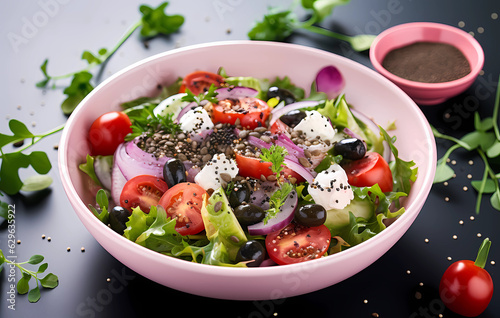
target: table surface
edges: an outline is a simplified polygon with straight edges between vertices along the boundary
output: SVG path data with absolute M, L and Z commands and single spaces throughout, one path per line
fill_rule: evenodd
M 5 270 L 0 275 L 0 317 L 144 317 L 155 312 L 181 309 L 189 316 L 216 315 L 222 317 L 375 317 L 419 317 L 458 317 L 443 307 L 437 293 L 440 277 L 452 262 L 461 259 L 474 259 L 480 244 L 486 236 L 493 242 L 486 267 L 496 284 L 499 277 L 500 243 L 500 213 L 491 207 L 487 197 L 483 198 L 480 214 L 475 213 L 476 193 L 470 185 L 469 175 L 479 180 L 483 172 L 482 159 L 474 153 L 455 151 L 451 157 L 457 176 L 446 185 L 435 184 L 418 218 L 397 244 L 371 266 L 343 282 L 310 294 L 273 301 L 227 301 L 194 296 L 162 286 L 139 275 L 118 262 L 97 243 L 80 222 L 69 203 L 58 176 L 56 146 L 61 135 L 57 133 L 36 145 L 31 149 L 46 151 L 54 167 L 49 174 L 55 179 L 50 189 L 35 193 L 25 193 L 0 199 L 15 205 L 16 220 L 15 237 L 21 241 L 14 249 L 18 260 L 26 260 L 33 254 L 44 254 L 50 270 L 59 276 L 60 285 L 52 290 L 42 290 L 40 302 L 33 304 L 29 303 L 26 295 L 16 295 L 15 312 L 8 308 L 9 276 Z M 107 1 L 32 0 L 0 3 L 0 24 L 4 34 L 0 40 L 0 59 L 2 74 L 0 78 L 0 132 L 7 133 L 8 120 L 14 118 L 23 121 L 35 132 L 47 131 L 66 121 L 59 107 L 64 97 L 61 89 L 44 91 L 35 87 L 35 83 L 43 78 L 39 68 L 45 58 L 49 58 L 49 69 L 52 74 L 63 74 L 85 66 L 79 58 L 84 50 L 96 51 L 102 47 L 112 47 L 130 25 L 139 18 L 137 1 Z M 412 0 L 356 0 L 336 10 L 321 26 L 349 34 L 367 33 L 376 34 L 391 26 L 407 22 L 424 21 L 446 23 L 472 33 L 482 46 L 486 57 L 483 71 L 471 88 L 441 105 L 421 107 L 429 122 L 446 133 L 459 137 L 473 129 L 473 115 L 477 110 L 482 118 L 491 116 L 500 66 L 500 47 L 497 42 L 500 28 L 500 7 L 496 1 Z M 261 19 L 269 6 L 288 7 L 288 1 L 199 0 L 195 1 L 172 1 L 166 11 L 184 15 L 186 20 L 179 33 L 150 40 L 146 49 L 136 31 L 103 69 L 102 79 L 139 60 L 167 50 L 204 42 L 246 39 L 254 20 Z M 295 33 L 288 41 L 339 54 L 372 68 L 367 53 L 354 52 L 344 43 L 313 34 Z M 498 317 L 500 310 L 500 294 L 496 292 L 491 303 L 481 317 Z M 5 221 L 0 228 L 0 248 L 6 251 L 8 230 Z M 438 157 L 443 155 L 451 143 L 437 139 Z M 120 281 L 121 285 L 110 291 L 109 279 Z M 31 171 L 22 171 L 22 177 L 30 175 Z M 158 1 L 148 3 L 157 6 Z

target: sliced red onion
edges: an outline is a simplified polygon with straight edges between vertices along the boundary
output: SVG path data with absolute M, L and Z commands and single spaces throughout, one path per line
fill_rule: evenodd
M 290 104 L 278 109 L 274 109 L 270 112 L 272 116 L 269 123 L 269 127 L 271 127 L 276 121 L 278 119 L 283 115 L 291 111 L 299 109 L 317 106 L 320 103 L 317 101 L 302 101 Z
M 133 141 L 120 145 L 115 153 L 115 160 L 122 173 L 127 180 L 139 175 L 152 175 L 159 178 L 163 178 L 163 165 L 171 158 L 163 157 L 158 159 L 152 154 L 147 153 L 140 149 Z
M 313 171 L 309 170 L 301 165 L 300 163 L 290 160 L 287 158 L 285 158 L 284 163 L 287 167 L 301 176 L 309 183 L 313 183 L 314 176 L 317 174 Z
M 97 177 L 105 189 L 111 190 L 112 180 L 112 176 L 113 160 L 111 156 L 96 156 L 94 160 L 94 170 Z
M 268 259 L 263 260 L 261 264 L 260 263 L 259 267 L 263 267 L 274 266 L 278 264 L 276 263 L 272 260 L 273 259 L 268 258 Z
M 295 144 L 289 137 L 284 134 L 279 134 L 278 138 L 275 142 L 275 144 L 283 147 L 288 151 L 289 155 L 291 155 L 298 158 L 303 157 L 305 157 L 304 150 Z
M 263 221 L 252 225 L 248 226 L 248 231 L 250 235 L 266 235 L 272 232 L 283 228 L 287 225 L 293 220 L 294 214 L 298 204 L 298 196 L 296 192 L 292 191 L 288 196 L 276 217 L 270 219 L 265 225 Z
M 353 115 L 363 122 L 367 127 L 375 133 L 381 132 L 379 127 L 375 122 L 364 114 L 354 109 L 355 108 L 350 108 L 351 111 Z M 391 161 L 392 153 L 390 148 L 386 142 L 384 140 L 384 151 L 382 155 L 384 159 L 388 162 L 390 162 Z
M 315 81 L 316 85 L 316 89 L 318 92 L 322 92 L 326 93 L 329 99 L 333 99 L 338 96 L 344 87 L 345 86 L 345 82 L 342 75 L 338 69 L 334 66 L 330 65 L 323 68 L 318 72 Z
M 111 193 L 111 197 L 116 205 L 120 205 L 120 196 L 123 188 L 127 180 L 123 175 L 119 167 L 118 166 L 116 158 L 116 151 L 115 153 L 115 158 L 112 169 L 111 178 L 111 187 L 110 189 Z
M 298 150 L 294 150 L 291 145 L 282 141 L 276 140 L 275 143 L 276 145 L 284 147 L 288 152 L 288 155 L 285 156 L 286 159 L 293 161 L 298 163 L 299 161 L 297 157 L 297 153 L 299 157 L 303 157 L 305 156 L 302 149 Z M 260 149 L 263 148 L 269 149 L 273 144 L 274 143 L 268 143 L 264 141 L 259 138 L 253 136 L 249 136 L 248 139 L 249 144 Z
M 253 88 L 238 86 L 237 87 L 227 88 L 220 88 L 214 91 L 217 93 L 216 99 L 220 100 L 229 99 L 235 99 L 247 97 L 255 97 L 257 96 L 259 92 Z
M 177 123 L 179 123 L 181 118 L 190 110 L 198 106 L 196 102 L 192 102 L 184 107 L 179 113 L 177 117 L 174 122 Z
M 273 144 L 272 143 L 268 143 L 254 136 L 248 136 L 248 140 L 249 144 L 260 149 L 263 148 L 269 149 Z

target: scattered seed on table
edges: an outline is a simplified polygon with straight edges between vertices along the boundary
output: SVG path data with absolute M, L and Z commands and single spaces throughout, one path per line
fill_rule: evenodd
M 463 219 L 462 221 L 461 219 L 459 222 L 460 225 L 463 225 L 464 223 Z
M 491 260 L 490 263 L 491 265 L 495 265 L 496 264 L 494 260 Z
M 363 301 L 366 305 L 368 302 L 368 300 L 366 299 Z
M 445 197 L 444 199 L 447 203 L 448 201 L 449 203 L 450 199 L 449 197 Z
M 468 191 L 468 187 L 466 186 L 464 186 L 463 189 L 463 191 Z
M 377 318 L 381 317 L 380 316 L 378 313 L 374 312 L 373 314 L 372 312 L 372 317 Z
M 46 238 L 45 234 L 42 234 L 41 238 L 44 239 Z
M 457 235 L 453 235 L 453 239 L 456 240 L 458 238 Z
M 474 164 L 473 160 L 469 160 L 468 163 L 469 165 L 473 165 Z
M 47 240 L 49 243 L 51 241 L 51 237 L 48 237 Z
M 21 244 L 21 240 L 17 240 L 17 244 Z
M 468 174 L 467 177 L 468 179 L 472 179 L 472 174 Z
M 410 272 L 412 271 L 408 270 L 406 272 L 408 275 L 412 273 Z
M 424 243 L 429 243 L 429 239 L 427 238 L 426 237 L 424 241 L 426 242 Z
M 477 237 L 482 237 L 482 234 L 481 233 L 477 233 Z
M 85 248 L 83 247 L 81 247 L 81 252 L 85 252 Z
M 470 216 L 470 220 L 472 221 L 476 218 L 474 216 Z
M 447 259 L 449 261 L 453 260 L 452 259 L 452 257 L 448 256 Z
M 67 251 L 70 252 L 71 248 L 69 247 L 67 247 Z

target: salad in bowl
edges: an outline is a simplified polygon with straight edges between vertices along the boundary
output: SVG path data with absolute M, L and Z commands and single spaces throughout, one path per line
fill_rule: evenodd
M 361 271 L 387 252 L 404 234 L 418 215 L 432 186 L 436 162 L 435 142 L 429 124 L 416 104 L 396 86 L 379 74 L 355 62 L 331 53 L 298 45 L 271 42 L 235 41 L 202 44 L 168 51 L 135 63 L 105 80 L 86 97 L 68 119 L 59 144 L 59 169 L 65 192 L 80 221 L 103 248 L 131 270 L 160 284 L 185 292 L 209 297 L 238 300 L 277 299 L 311 292 L 337 283 Z
M 330 65 L 319 70 L 308 96 L 285 75 L 269 78 L 258 78 L 244 74 L 227 74 L 222 66 L 215 72 L 196 70 L 162 87 L 159 96 L 138 98 L 121 104 L 122 110 L 105 113 L 95 120 L 89 130 L 90 153 L 79 168 L 91 177 L 100 189 L 96 194 L 96 203 L 89 208 L 99 220 L 124 237 L 153 251 L 194 262 L 213 265 L 241 267 L 284 265 L 312 260 L 334 254 L 366 241 L 382 231 L 405 211 L 400 200 L 407 196 L 418 174 L 415 162 L 400 159 L 393 139 L 386 130 L 349 105 L 345 94 L 339 94 L 344 80 L 337 67 Z

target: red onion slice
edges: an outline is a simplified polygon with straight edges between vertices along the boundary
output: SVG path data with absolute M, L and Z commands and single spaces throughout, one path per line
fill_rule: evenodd
M 323 68 L 318 72 L 315 81 L 316 85 L 316 89 L 318 92 L 322 92 L 326 93 L 329 99 L 333 99 L 338 96 L 344 87 L 345 86 L 345 82 L 342 75 L 338 69 L 334 66 L 330 65 Z
M 290 160 L 287 158 L 285 158 L 284 163 L 287 167 L 301 176 L 309 183 L 312 183 L 314 178 L 316 174 L 316 172 L 309 170 L 301 165 L 300 163 Z
M 115 157 L 112 169 L 111 178 L 111 196 L 116 206 L 120 204 L 120 196 L 123 188 L 127 180 L 123 175 L 119 167 L 118 166 L 116 158 L 116 151 L 115 153 Z
M 187 105 L 183 108 L 182 109 L 179 113 L 177 117 L 174 122 L 177 123 L 179 123 L 181 118 L 190 110 L 198 106 L 196 102 L 191 102 L 191 103 Z
M 257 96 L 259 92 L 253 88 L 238 86 L 237 87 L 225 88 L 220 88 L 214 91 L 217 93 L 216 99 L 220 100 L 229 99 L 235 99 L 247 97 L 255 97 Z
M 248 226 L 248 231 L 250 235 L 266 235 L 272 232 L 283 228 L 287 225 L 293 220 L 294 214 L 298 204 L 298 196 L 296 192 L 292 191 L 288 196 L 276 217 L 271 219 L 265 224 L 262 222 Z

